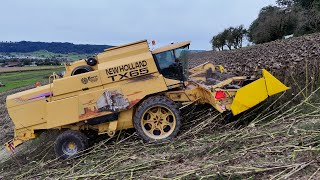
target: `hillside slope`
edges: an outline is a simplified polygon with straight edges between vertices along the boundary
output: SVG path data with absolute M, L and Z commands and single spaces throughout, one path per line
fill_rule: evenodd
M 34 52 L 36 51 L 45 50 L 52 53 L 57 53 L 66 54 L 70 53 L 87 54 L 93 54 L 101 52 L 105 49 L 112 47 L 113 46 L 107 45 L 100 45 L 78 44 L 69 43 L 63 42 L 65 43 L 59 42 L 38 42 L 23 41 L 19 42 L 0 42 L 0 52 L 3 53 L 13 53 L 11 52 L 24 53 Z
M 320 61 L 320 33 L 284 40 L 278 40 L 273 42 L 267 43 L 230 51 L 209 51 L 205 52 L 195 53 L 190 56 L 190 63 L 191 67 L 207 62 L 212 62 L 215 64 L 220 64 L 224 66 L 230 72 L 235 75 L 249 75 L 253 73 L 258 69 L 264 68 L 268 70 L 275 71 L 291 71 L 295 69 L 304 68 L 305 63 L 317 63 L 317 61 Z
M 241 76 L 246 75 L 250 75 L 261 76 L 261 69 L 266 69 L 287 85 L 291 87 L 291 91 L 292 95 L 298 94 L 301 90 L 303 99 L 316 89 L 316 87 L 320 85 L 319 81 L 320 73 L 320 33 L 313 34 L 289 39 L 276 41 L 235 50 L 218 52 L 216 51 L 210 51 L 191 54 L 189 58 L 190 66 L 193 67 L 206 62 L 211 62 L 217 65 L 223 65 L 230 74 Z M 287 99 L 292 97 L 290 95 L 286 95 Z

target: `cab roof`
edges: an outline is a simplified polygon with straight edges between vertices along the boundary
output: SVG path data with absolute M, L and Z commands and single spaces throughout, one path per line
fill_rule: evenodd
M 147 40 L 140 40 L 142 41 L 138 41 L 131 43 L 126 44 L 119 46 L 117 46 L 105 49 L 104 52 L 106 52 L 111 51 L 116 49 L 120 49 L 124 47 L 133 46 L 131 45 L 139 44 L 144 42 L 148 43 Z
M 155 54 L 171 50 L 175 49 L 189 45 L 190 45 L 191 41 L 183 41 L 185 42 L 175 43 L 177 44 L 172 44 L 156 49 L 152 51 L 152 54 Z

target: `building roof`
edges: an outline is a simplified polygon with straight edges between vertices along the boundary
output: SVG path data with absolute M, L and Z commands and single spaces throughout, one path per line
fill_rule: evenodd
M 7 66 L 17 66 L 21 64 L 20 62 L 9 62 L 8 61 Z

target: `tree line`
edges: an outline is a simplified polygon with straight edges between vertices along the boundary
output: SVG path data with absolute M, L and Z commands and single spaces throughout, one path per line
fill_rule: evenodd
M 243 40 L 247 33 L 247 30 L 243 27 L 245 26 L 241 25 L 237 27 L 231 27 L 226 29 L 212 38 L 211 42 L 213 49 L 218 49 L 219 51 L 224 50 L 225 45 L 230 51 L 232 48 L 236 49 L 241 48 L 243 43 Z
M 233 49 L 241 48 L 243 40 L 246 39 L 250 42 L 257 44 L 265 43 L 279 39 L 283 39 L 285 36 L 290 35 L 299 36 L 316 32 L 320 32 L 320 0 L 276 0 L 277 6 L 267 6 L 262 8 L 259 13 L 258 18 L 254 20 L 248 29 L 247 29 L 242 25 L 238 27 L 233 27 L 227 28 L 223 31 L 214 36 L 210 42 L 214 50 L 224 50 L 224 46 L 230 49 L 235 48 Z
M 32 52 L 43 50 L 47 50 L 48 52 L 66 54 L 70 53 L 87 54 L 93 54 L 101 52 L 105 49 L 112 47 L 113 46 L 107 45 L 87 45 L 89 44 L 82 45 L 78 45 L 71 43 L 49 42 L 51 43 L 45 42 L 38 42 L 23 41 L 19 42 L 0 42 L 0 52 L 8 53 L 13 52 L 27 53 Z

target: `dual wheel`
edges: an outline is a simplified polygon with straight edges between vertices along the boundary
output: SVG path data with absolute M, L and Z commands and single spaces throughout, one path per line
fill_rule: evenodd
M 134 126 L 138 134 L 145 142 L 158 143 L 166 141 L 171 139 L 177 135 L 180 129 L 181 125 L 181 118 L 179 109 L 173 101 L 163 96 L 156 96 L 154 97 L 150 97 L 143 101 L 138 107 L 134 116 L 133 120 Z M 55 143 L 55 149 L 56 155 L 62 159 L 72 157 L 85 150 L 88 146 L 88 139 L 85 135 L 78 131 L 68 130 L 59 135 Z

